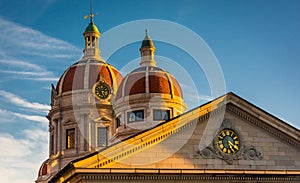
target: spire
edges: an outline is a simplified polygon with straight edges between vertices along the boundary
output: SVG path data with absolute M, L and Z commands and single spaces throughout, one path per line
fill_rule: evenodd
M 156 63 L 154 59 L 154 55 L 156 48 L 155 48 L 152 40 L 149 35 L 148 30 L 147 28 L 146 30 L 146 34 L 141 46 L 140 50 L 141 54 L 141 59 L 140 66 L 156 66 Z
M 100 33 L 97 27 L 94 23 L 93 19 L 94 15 L 92 11 L 92 0 L 90 0 L 90 14 L 87 16 L 85 16 L 85 19 L 90 18 L 90 22 L 88 26 L 86 28 L 84 33 L 83 33 L 85 40 L 85 49 L 83 50 L 84 54 L 84 57 L 95 57 L 99 58 L 100 56 L 100 52 L 98 42 L 99 39 L 101 34 Z
M 93 23 L 93 19 L 94 15 L 92 12 L 93 9 L 91 8 L 93 7 L 92 4 L 92 0 L 90 0 L 90 23 Z

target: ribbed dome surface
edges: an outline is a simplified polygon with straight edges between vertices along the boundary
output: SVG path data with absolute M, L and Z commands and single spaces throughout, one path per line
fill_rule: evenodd
M 97 60 L 89 60 L 83 61 L 81 60 L 68 68 L 60 78 L 56 87 L 58 94 L 60 94 L 71 91 L 81 90 L 88 89 L 92 89 L 95 83 L 100 82 L 98 81 L 103 80 L 112 88 L 117 88 L 120 84 L 122 80 L 122 77 L 118 70 L 112 66 L 104 62 Z
M 100 33 L 97 27 L 94 23 L 90 22 L 92 23 L 89 23 L 89 24 L 86 28 L 84 33 L 92 32 L 100 34 L 98 33 Z
M 123 97 L 131 95 L 146 93 L 153 93 L 168 94 L 182 98 L 182 92 L 180 86 L 175 78 L 171 74 L 164 70 L 158 67 L 150 66 L 146 66 L 148 67 L 140 67 L 136 69 L 126 76 L 123 80 L 117 92 L 116 98 L 117 100 Z
M 39 176 L 43 176 L 48 174 L 48 160 L 45 160 L 47 161 L 43 162 L 39 170 L 38 175 Z

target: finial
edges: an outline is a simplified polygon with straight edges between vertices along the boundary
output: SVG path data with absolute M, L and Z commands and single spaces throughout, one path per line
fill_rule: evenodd
M 149 36 L 148 33 L 148 29 L 146 29 L 145 31 L 146 33 L 147 38 Z
M 92 10 L 93 6 L 92 8 L 92 0 L 90 0 L 90 22 L 93 23 L 93 19 L 94 15 L 92 12 L 93 8 Z
M 92 0 L 90 0 L 90 14 L 85 16 L 84 15 L 84 19 L 86 19 L 90 18 L 90 23 L 93 23 L 93 18 L 94 16 L 93 11 L 93 7 Z

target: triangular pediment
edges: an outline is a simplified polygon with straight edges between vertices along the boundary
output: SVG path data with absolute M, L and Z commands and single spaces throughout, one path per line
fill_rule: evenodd
M 259 138 L 266 138 L 261 134 L 267 134 L 271 138 L 267 140 L 271 143 L 281 142 L 299 150 L 300 144 L 300 134 L 298 130 L 277 118 L 269 114 L 232 93 L 229 93 L 223 96 L 162 124 L 129 138 L 80 161 L 74 162 L 75 167 L 96 168 L 101 168 L 112 167 L 119 162 L 128 162 L 125 160 L 133 155 L 134 163 L 138 162 L 137 154 L 142 154 L 143 151 L 149 153 L 152 151 L 157 152 L 161 155 L 157 160 L 165 158 L 170 154 L 163 155 L 160 148 L 156 149 L 154 148 L 161 147 L 174 154 L 182 148 L 185 142 L 186 144 L 191 136 L 191 131 L 184 129 L 194 129 L 192 133 L 197 134 L 197 130 L 202 131 L 199 128 L 205 129 L 201 135 L 198 135 L 198 143 L 193 144 L 193 156 L 200 155 L 200 151 L 194 150 L 197 145 L 202 150 L 209 146 L 213 147 L 214 139 L 218 131 L 222 128 L 233 129 L 239 133 L 243 130 L 247 135 L 247 129 L 240 129 L 243 123 L 247 124 L 245 128 L 256 129 L 256 142 L 243 147 L 243 151 L 240 156 L 251 156 L 250 158 L 259 160 L 263 159 L 263 152 L 260 146 L 255 147 L 255 144 L 259 143 Z M 224 160 L 229 164 L 233 164 L 231 159 L 245 159 L 237 156 L 219 156 L 223 153 L 216 153 L 203 158 L 207 160 L 208 158 Z M 199 125 L 210 120 L 213 127 L 198 127 Z M 176 142 L 175 145 L 169 142 L 177 133 L 178 139 L 174 138 L 181 143 Z M 245 143 L 249 137 L 241 134 L 241 137 Z M 145 158 L 141 158 L 141 162 L 136 164 L 147 164 Z M 224 122 L 229 121 L 234 124 L 224 126 Z M 211 152 L 218 151 L 215 147 Z M 274 142 L 271 141 L 274 137 Z
M 108 147 L 92 154 L 74 161 L 71 163 L 74 168 L 79 168 L 113 169 L 126 168 L 160 170 L 200 170 L 230 170 L 257 171 L 261 173 L 268 171 L 282 170 L 282 169 L 291 171 L 300 170 L 300 157 L 298 157 L 300 150 L 300 131 L 281 120 L 257 107 L 245 100 L 232 93 L 229 93 L 225 95 L 172 119 Z M 218 136 L 222 131 L 228 129 L 234 131 L 239 138 L 239 146 L 234 149 L 235 144 L 229 145 L 230 151 L 225 153 L 221 152 L 218 142 Z M 236 137 L 232 134 L 232 138 Z

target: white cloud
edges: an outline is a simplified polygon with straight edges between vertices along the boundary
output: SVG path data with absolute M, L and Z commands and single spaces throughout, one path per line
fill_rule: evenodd
M 38 169 L 37 165 L 47 158 L 48 136 L 48 132 L 40 129 L 34 129 L 28 130 L 28 129 L 21 132 L 22 137 L 18 138 L 8 133 L 0 133 L 0 144 L 1 148 L 0 155 L 1 159 L 0 160 L 1 167 L 0 168 L 1 175 L 6 175 L 4 176 L 0 176 L 0 182 L 21 183 L 25 183 L 32 182 L 37 178 Z
M 48 124 L 48 120 L 45 116 L 31 115 L 18 113 L 9 111 L 4 109 L 0 109 L 0 113 L 1 123 L 12 123 L 19 122 L 21 118 L 22 119 L 23 119 L 36 122 Z
M 34 115 L 29 115 L 17 113 L 11 113 L 14 115 L 20 118 L 24 118 L 24 119 L 37 122 L 48 123 L 48 120 L 45 118 L 47 117 Z
M 31 63 L 27 61 L 23 61 L 16 59 L 9 58 L 8 56 L 3 57 L 5 58 L 0 59 L 0 65 L 1 63 L 4 67 L 4 69 L 2 69 L 1 68 L 0 73 L 5 74 L 11 76 L 11 75 L 15 76 L 17 75 L 21 76 L 17 78 L 22 79 L 28 79 L 32 80 L 49 81 L 47 80 L 39 80 L 41 79 L 41 77 L 46 78 L 55 78 L 53 72 L 48 71 L 45 69 L 36 64 Z M 7 66 L 13 67 L 14 70 L 10 70 L 5 68 L 5 67 L 9 67 Z M 29 76 L 34 78 L 26 78 L 23 76 Z
M 0 19 L 0 38 L 8 43 L 12 44 L 17 47 L 21 47 L 26 48 L 30 50 L 39 50 L 52 51 L 54 50 L 58 52 L 69 51 L 74 51 L 79 52 L 78 48 L 70 44 L 55 38 L 51 37 L 48 36 L 40 32 L 27 27 L 22 26 L 13 22 L 8 21 L 1 18 Z M 47 55 L 51 57 L 51 54 Z
M 16 79 L 38 81 L 58 81 L 53 71 L 49 71 L 46 67 L 53 68 L 54 64 L 57 64 L 57 61 L 68 60 L 72 59 L 77 60 L 82 53 L 81 49 L 66 42 L 46 35 L 41 32 L 4 19 L 0 18 L 0 64 L 1 69 L 0 72 L 2 81 L 5 79 Z M 40 63 L 43 62 L 43 66 L 33 63 Z M 22 58 L 22 60 L 16 59 L 18 58 Z M 23 60 L 23 59 L 28 58 L 30 59 Z
M 214 99 L 214 97 L 206 95 L 200 95 L 196 96 L 194 95 L 190 95 L 187 97 L 191 100 L 197 100 L 210 101 Z
M 2 157 L 6 157 L 6 159 L 1 160 L 4 161 L 11 161 L 10 157 L 11 158 L 17 158 L 26 156 L 30 154 L 30 149 L 27 142 L 25 140 L 19 139 L 20 140 L 15 139 L 12 135 L 8 134 L 4 133 L 6 134 L 0 134 L 0 144 L 1 148 L 0 155 Z M 18 151 L 16 150 L 17 148 L 18 150 Z
M 74 58 L 74 57 L 76 58 L 76 56 L 80 56 L 80 54 L 66 54 L 62 53 L 50 54 L 44 53 L 30 52 L 24 51 L 24 53 L 29 54 L 35 56 L 37 56 L 49 58 L 65 59 Z M 79 50 L 78 48 L 78 50 L 79 52 L 77 53 L 82 53 Z M 78 59 L 74 59 L 76 60 Z
M 11 74 L 15 75 L 16 74 L 21 75 L 36 76 L 46 76 L 53 73 L 49 72 L 37 72 L 21 71 L 14 71 L 4 70 L 0 70 L 0 73 Z
M 27 62 L 14 59 L 8 59 L 6 56 L 6 59 L 0 59 L 0 63 L 6 64 L 7 65 L 11 65 L 16 67 L 20 67 L 24 68 L 24 67 L 29 69 L 42 70 L 44 70 L 41 67 L 35 64 L 34 64 Z
M 43 77 L 41 78 L 23 78 L 25 79 L 39 81 L 51 81 L 56 82 L 60 79 L 59 78 L 53 77 Z
M 40 111 L 45 111 L 43 112 L 50 110 L 50 106 L 48 105 L 42 104 L 35 102 L 28 102 L 27 100 L 20 97 L 12 93 L 4 91 L 5 90 L 0 90 L 0 96 L 1 96 L 6 99 L 11 103 L 18 106 L 25 108 L 27 108 Z
M 4 109 L 0 109 L 0 118 L 1 118 L 0 122 L 3 123 L 13 123 L 17 121 L 17 119 L 16 121 L 17 117 L 11 114 L 11 112 Z
M 41 32 L 4 19 L 0 17 L 0 80 L 6 88 L 12 88 L 16 89 L 19 87 L 15 82 L 11 82 L 11 79 L 26 80 L 27 86 L 34 86 L 34 88 L 28 87 L 24 89 L 28 92 L 38 88 L 43 90 L 44 84 L 41 82 L 58 81 L 58 77 L 54 74 L 57 71 L 52 69 L 57 69 L 57 63 L 64 65 L 63 61 L 76 60 L 82 55 L 82 50 L 66 42 L 46 35 Z M 0 182 L 21 183 L 25 183 L 32 182 L 36 179 L 39 167 L 44 160 L 48 157 L 48 132 L 40 129 L 26 130 L 20 131 L 2 128 L 0 135 L 0 144 L 1 148 L 0 155 L 0 171 L 2 176 L 0 176 Z M 6 103 L 0 103 L 0 123 L 11 123 L 19 125 L 17 129 L 26 129 L 30 123 L 21 123 L 27 121 L 38 122 L 44 124 L 48 123 L 47 119 L 42 115 L 51 108 L 49 105 L 39 103 L 38 101 L 33 102 L 27 99 L 10 92 L 8 89 L 0 88 L 0 102 Z M 35 125 L 45 129 L 47 125 Z M 51 2 L 54 0 L 45 0 Z

